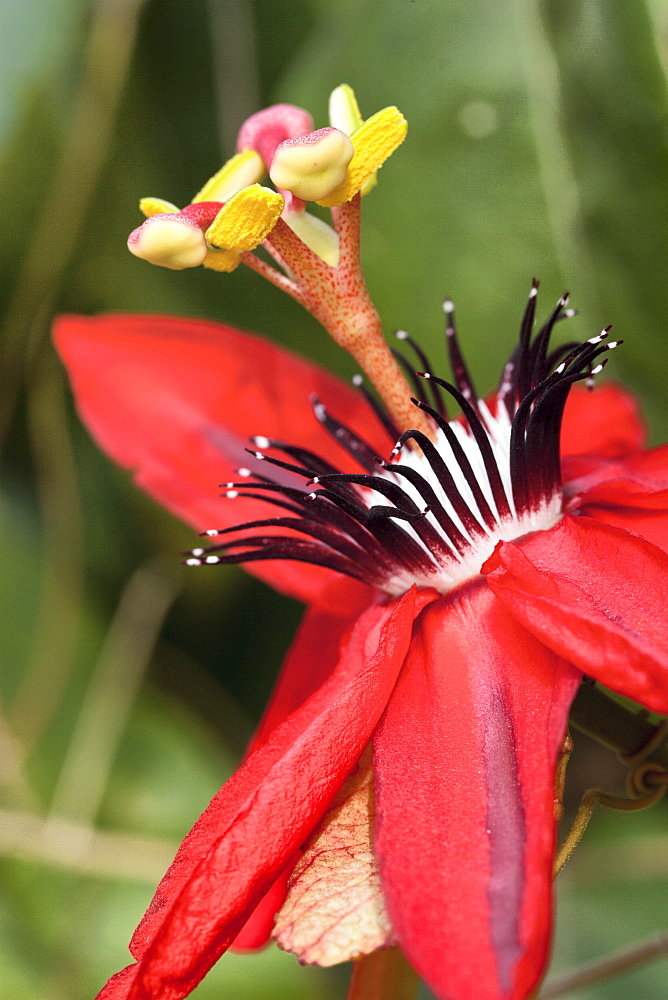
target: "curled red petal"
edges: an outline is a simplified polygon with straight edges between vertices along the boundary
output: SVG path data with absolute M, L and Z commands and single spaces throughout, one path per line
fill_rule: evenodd
M 221 499 L 218 484 L 238 478 L 233 470 L 256 462 L 246 452 L 250 435 L 259 434 L 299 443 L 337 464 L 346 461 L 345 454 L 314 417 L 308 395 L 314 393 L 371 437 L 368 406 L 356 391 L 312 363 L 263 339 L 226 326 L 202 321 L 147 315 L 106 315 L 94 317 L 63 316 L 55 323 L 54 340 L 69 374 L 81 418 L 103 449 L 119 464 L 134 471 L 136 482 L 159 502 L 200 531 L 273 515 L 275 509 L 252 499 Z M 278 561 L 252 564 L 251 571 L 286 592 L 310 603 L 335 574 L 319 567 Z M 378 430 L 378 447 L 387 448 L 383 434 Z
M 588 517 L 566 515 L 554 528 L 525 537 L 520 543 L 501 542 L 482 568 L 489 585 L 511 614 L 531 633 L 565 659 L 614 690 L 657 712 L 668 713 L 668 619 L 665 596 L 668 591 L 668 555 L 643 538 Z
M 611 382 L 606 383 L 591 390 L 578 386 L 572 388 L 565 408 L 561 435 L 560 452 L 564 456 L 593 455 L 616 458 L 635 452 L 643 447 L 646 437 L 646 429 L 636 398 L 625 389 Z
M 360 617 L 332 675 L 297 711 L 290 715 L 248 759 L 220 791 L 185 840 L 131 942 L 132 953 L 138 959 L 137 970 L 127 972 L 114 990 L 101 993 L 105 1000 L 174 1000 L 187 996 L 232 941 L 283 868 L 323 814 L 332 797 L 363 750 L 389 697 L 408 647 L 415 606 L 415 591 L 410 591 L 386 607 L 373 606 Z
M 526 998 L 541 976 L 549 946 L 554 820 L 554 773 L 569 709 L 581 675 L 526 632 L 510 616 L 482 582 L 467 586 L 429 606 L 417 620 L 407 661 L 374 738 L 374 769 L 376 781 L 376 848 L 387 907 L 398 940 L 419 973 L 441 1000 L 506 1000 Z

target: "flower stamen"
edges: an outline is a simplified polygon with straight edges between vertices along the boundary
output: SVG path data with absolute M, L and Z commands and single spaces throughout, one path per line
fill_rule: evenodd
M 187 564 L 235 563 L 268 559 L 293 559 L 314 563 L 345 573 L 391 594 L 399 594 L 415 583 L 445 592 L 476 575 L 498 542 L 554 526 L 563 513 L 559 449 L 562 414 L 572 384 L 589 380 L 603 369 L 607 358 L 598 359 L 621 342 L 606 342 L 608 329 L 584 342 L 547 354 L 548 337 L 557 321 L 568 316 L 565 296 L 533 340 L 526 333 L 535 310 L 535 281 L 521 325 L 519 342 L 504 370 L 497 398 L 490 401 L 467 399 L 474 387 L 458 347 L 452 306 L 446 308 L 449 350 L 458 386 L 426 372 L 417 373 L 427 382 L 439 387 L 459 404 L 461 416 L 451 421 L 420 398 L 411 398 L 411 405 L 434 420 L 434 439 L 413 427 L 394 438 L 395 424 L 376 400 L 373 409 L 393 444 L 385 461 L 364 439 L 332 415 L 315 395 L 311 399 L 315 418 L 364 471 L 344 472 L 308 449 L 262 436 L 253 437 L 250 455 L 269 470 L 266 476 L 257 467 L 238 471 L 243 481 L 224 484 L 225 496 L 262 499 L 290 514 L 252 521 L 238 527 L 206 532 L 209 537 L 241 532 L 240 537 L 188 553 Z M 281 534 L 246 534 L 261 527 Z M 558 365 L 550 371 L 549 357 L 561 357 Z M 518 394 L 521 384 L 528 388 L 523 397 Z

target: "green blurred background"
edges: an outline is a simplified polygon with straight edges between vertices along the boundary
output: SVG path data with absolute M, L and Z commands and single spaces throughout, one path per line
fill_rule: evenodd
M 233 767 L 264 704 L 301 610 L 234 568 L 185 573 L 178 553 L 193 544 L 192 532 L 158 509 L 100 454 L 76 420 L 64 378 L 47 339 L 55 312 L 158 311 L 220 319 L 267 334 L 348 375 L 354 370 L 299 307 L 242 267 L 232 275 L 156 269 L 128 255 L 124 239 L 139 222 L 138 197 L 153 194 L 183 205 L 232 150 L 238 125 L 248 114 L 280 99 L 307 106 L 321 127 L 329 91 L 343 80 L 355 87 L 364 115 L 395 102 L 409 119 L 409 136 L 364 204 L 363 250 L 369 286 L 388 328 L 405 327 L 439 357 L 444 295 L 453 296 L 467 352 L 481 389 L 490 389 L 511 346 L 532 275 L 540 277 L 543 315 L 567 287 L 580 314 L 570 331 L 587 338 L 611 321 L 626 344 L 614 359 L 615 372 L 641 395 L 657 441 L 668 430 L 666 68 L 668 57 L 668 10 L 662 0 L 140 0 L 3 0 L 0 9 L 0 169 L 2 308 L 0 549 L 3 559 L 0 641 L 0 1000 L 86 1000 L 128 959 L 127 942 L 178 842 Z M 570 967 L 667 927 L 668 811 L 658 808 L 634 817 L 600 812 L 561 881 L 555 970 Z M 307 970 L 273 948 L 256 957 L 227 956 L 194 993 L 201 1000 L 336 1000 L 344 995 L 347 970 Z M 573 995 L 584 1000 L 624 1000 L 664 996 L 666 958 L 614 981 Z M 610 755 L 579 738 L 572 768 L 571 807 L 592 783 L 616 790 L 622 774 Z

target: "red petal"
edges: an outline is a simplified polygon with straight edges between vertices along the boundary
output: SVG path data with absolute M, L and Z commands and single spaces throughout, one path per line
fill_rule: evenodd
M 138 965 L 135 963 L 126 967 L 114 975 L 105 985 L 94 1000 L 120 1000 L 129 996 L 129 992 L 137 976 L 139 969 Z
M 301 705 L 327 678 L 337 665 L 343 644 L 356 619 L 374 601 L 374 591 L 352 580 L 336 580 L 323 595 L 327 606 L 313 606 L 307 610 L 295 640 L 287 656 L 270 702 L 248 749 L 248 754 L 263 744 L 273 730 Z M 250 950 L 260 948 L 268 942 L 273 926 L 274 917 L 284 901 L 287 890 L 287 880 L 294 864 L 290 864 L 261 901 L 233 943 L 233 949 Z
M 579 674 L 530 636 L 479 581 L 430 605 L 416 621 L 409 656 L 374 739 L 377 806 L 376 848 L 390 918 L 403 949 L 436 995 L 444 1000 L 502 1000 L 525 998 L 542 975 L 549 943 L 554 825 L 554 772 Z
M 483 568 L 488 584 L 514 617 L 549 648 L 604 684 L 657 712 L 668 713 L 668 616 L 665 609 L 668 590 L 668 558 L 664 552 L 642 538 L 591 519 L 566 515 L 554 528 L 528 536 L 519 543 L 501 542 Z
M 561 437 L 561 454 L 566 456 L 592 454 L 612 458 L 621 457 L 642 448 L 646 437 L 646 429 L 635 397 L 620 386 L 607 382 L 602 386 L 598 386 L 592 391 L 576 385 L 571 389 L 565 409 Z
M 273 729 L 304 703 L 327 679 L 338 663 L 342 647 L 355 621 L 375 600 L 376 591 L 351 579 L 341 579 L 333 582 L 324 592 L 325 605 L 319 604 L 307 609 L 296 637 L 283 665 L 269 703 L 249 746 L 248 753 L 263 744 Z
M 288 880 L 297 862 L 302 855 L 302 851 L 297 851 L 287 864 L 285 869 L 258 903 L 237 935 L 230 946 L 233 951 L 243 953 L 256 951 L 265 947 L 269 942 L 274 925 L 276 916 L 286 899 L 288 886 Z
M 562 470 L 564 478 L 566 495 L 577 499 L 599 489 L 608 490 L 615 487 L 613 502 L 630 503 L 642 505 L 642 496 L 635 500 L 631 497 L 628 501 L 623 493 L 650 495 L 668 490 L 668 444 L 653 449 L 632 454 L 621 460 L 606 460 L 596 456 L 585 456 L 566 458 L 562 461 Z M 649 506 L 657 506 L 652 501 Z
M 665 510 L 643 510 L 636 507 L 607 506 L 592 504 L 587 504 L 582 507 L 582 513 L 596 520 L 641 536 L 648 541 L 668 554 L 668 517 Z
M 167 508 L 199 530 L 224 527 L 255 518 L 273 516 L 275 509 L 251 500 L 221 500 L 218 483 L 235 479 L 234 469 L 255 462 L 245 451 L 250 434 L 273 436 L 310 448 L 337 464 L 346 461 L 345 454 L 314 418 L 308 396 L 315 392 L 337 414 L 376 438 L 379 449 L 387 451 L 387 443 L 358 393 L 312 363 L 255 336 L 209 322 L 157 316 L 107 315 L 92 318 L 68 316 L 58 319 L 54 333 L 55 343 L 70 375 L 80 415 L 100 445 L 121 465 L 134 470 L 137 483 Z M 331 571 L 292 562 L 253 563 L 252 572 L 306 602 L 315 599 L 320 588 L 333 578 Z
M 589 490 L 579 500 L 577 508 L 581 510 L 591 504 L 646 510 L 668 511 L 668 489 L 646 488 L 641 482 L 631 479 L 613 479 Z
M 563 467 L 570 481 L 565 484 L 564 492 L 568 509 L 640 535 L 668 552 L 668 446 L 664 446 L 633 455 L 622 461 L 600 461 L 590 456 L 566 460 Z
M 413 590 L 386 607 L 374 606 L 361 616 L 333 674 L 307 702 L 280 725 L 219 792 L 181 846 L 177 856 L 133 938 L 130 949 L 138 960 L 138 971 L 120 980 L 118 988 L 102 994 L 106 1000 L 179 1000 L 188 994 L 232 941 L 292 855 L 317 823 L 332 797 L 363 750 L 389 697 L 408 646 L 415 605 Z

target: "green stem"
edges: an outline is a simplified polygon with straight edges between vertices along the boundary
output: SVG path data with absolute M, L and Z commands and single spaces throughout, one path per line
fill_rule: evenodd
M 570 722 L 572 726 L 623 757 L 631 757 L 647 745 L 656 732 L 656 724 L 644 710 L 636 712 L 613 700 L 599 687 L 584 683 L 580 688 L 571 709 Z M 652 749 L 645 759 L 661 765 L 664 769 L 668 771 L 668 739 L 664 739 L 660 744 Z
M 346 1000 L 415 1000 L 421 982 L 401 951 L 396 947 L 376 951 L 354 962 L 352 976 Z

